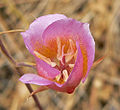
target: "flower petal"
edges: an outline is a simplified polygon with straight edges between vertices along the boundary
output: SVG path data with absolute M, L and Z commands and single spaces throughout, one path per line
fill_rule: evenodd
M 50 15 L 46 15 L 38 18 L 31 24 L 29 28 L 26 32 L 22 32 L 21 34 L 23 37 L 26 47 L 30 52 L 30 53 L 34 55 L 33 51 L 36 47 L 38 48 L 40 47 L 37 47 L 42 45 L 42 34 L 46 28 L 48 26 L 52 23 L 58 20 L 67 18 L 67 17 L 61 14 L 48 14 Z
M 48 64 L 40 59 L 36 57 L 36 62 L 37 70 L 39 75 L 50 80 L 54 79 L 57 75 L 61 73 L 60 71 L 52 67 Z
M 46 45 L 47 47 L 49 39 L 52 40 L 53 38 L 53 40 L 58 37 L 61 37 L 65 39 L 65 38 L 69 39 L 73 39 L 75 41 L 79 41 L 80 46 L 84 59 L 83 58 L 84 62 L 83 60 L 84 65 L 83 66 L 85 73 L 83 73 L 84 75 L 83 80 L 85 80 L 92 65 L 94 60 L 95 48 L 95 43 L 93 38 L 90 32 L 89 28 L 89 24 L 85 23 L 82 23 L 73 19 L 69 18 L 71 19 L 63 19 L 56 21 L 50 25 L 46 28 L 43 34 L 43 39 L 44 45 Z
M 52 82 L 53 84 L 53 82 L 39 76 L 38 75 L 29 73 L 30 74 L 24 74 L 19 80 L 24 83 L 27 83 L 39 85 L 43 86 L 44 85 L 50 85 Z
M 81 80 L 83 76 L 82 71 L 83 73 L 83 67 L 82 69 L 83 65 L 83 58 L 81 50 L 78 42 L 76 42 L 77 52 L 78 50 L 77 55 L 77 57 L 74 68 L 73 69 L 68 78 L 67 82 L 65 82 L 65 83 L 61 85 L 57 83 L 55 83 L 51 85 L 49 85 L 50 88 L 63 92 L 65 92 L 72 93 L 76 87 L 77 87 Z

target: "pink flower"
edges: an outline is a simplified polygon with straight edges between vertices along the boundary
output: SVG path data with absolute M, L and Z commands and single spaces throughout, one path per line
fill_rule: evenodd
M 23 83 L 29 83 L 39 85 L 45 87 L 45 86 L 54 90 L 62 92 L 72 93 L 74 90 L 79 84 L 81 80 L 84 82 L 92 65 L 94 60 L 95 50 L 95 43 L 89 29 L 89 24 L 85 23 L 82 23 L 71 18 L 67 18 L 67 17 L 61 14 L 51 14 L 49 15 L 43 16 L 38 18 L 31 24 L 29 28 L 26 32 L 22 32 L 21 34 L 23 37 L 25 44 L 27 48 L 30 52 L 35 57 L 36 61 L 36 66 L 38 74 L 39 75 L 33 74 L 27 74 L 23 75 L 20 79 Z

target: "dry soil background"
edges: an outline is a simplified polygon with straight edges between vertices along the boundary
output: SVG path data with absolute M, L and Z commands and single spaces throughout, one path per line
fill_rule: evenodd
M 103 62 L 98 65 L 98 66 L 91 70 L 89 76 L 84 84 L 81 83 L 72 95 L 69 95 L 65 93 L 58 93 L 52 90 L 45 91 L 37 94 L 44 110 L 120 110 L 120 0 L 0 0 L 0 32 L 7 30 L 16 29 L 27 29 L 29 25 L 34 19 L 34 17 L 38 17 L 44 15 L 54 13 L 60 13 L 64 14 L 69 17 L 76 19 L 82 22 L 88 22 L 90 25 L 90 29 L 95 40 L 96 44 L 96 55 L 95 59 L 100 57 L 106 55 L 106 57 Z M 29 95 L 29 93 L 25 86 L 18 80 L 19 76 L 15 73 L 14 68 L 4 55 L 0 51 L 0 110 L 38 110 L 32 98 L 27 99 Z M 27 50 L 24 45 L 22 37 L 19 33 L 11 33 L 0 36 L 3 40 L 6 47 L 12 56 L 18 61 L 25 61 L 34 62 L 34 60 L 30 53 Z M 27 67 L 21 69 L 23 69 L 25 73 L 33 71 L 34 72 L 34 70 Z M 34 90 L 38 86 L 33 86 Z

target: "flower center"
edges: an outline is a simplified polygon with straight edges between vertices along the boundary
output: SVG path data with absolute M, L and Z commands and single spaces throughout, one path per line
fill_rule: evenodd
M 61 73 L 54 78 L 54 81 L 60 84 L 62 84 L 67 81 L 68 78 L 74 66 L 77 52 L 76 50 L 76 46 L 73 40 L 71 39 L 64 41 L 64 43 L 62 43 L 62 40 L 58 37 L 56 41 L 57 43 L 57 54 L 55 58 L 53 59 L 52 57 L 52 59 L 45 56 L 36 51 L 34 51 L 34 54 L 39 58 L 47 63 L 53 67 L 61 71 Z M 68 46 L 67 44 L 68 42 Z

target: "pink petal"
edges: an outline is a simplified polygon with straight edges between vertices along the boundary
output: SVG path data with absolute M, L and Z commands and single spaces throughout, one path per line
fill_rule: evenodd
M 48 15 L 42 16 L 38 18 L 31 24 L 29 28 L 26 32 L 22 32 L 21 34 L 23 37 L 26 47 L 30 52 L 31 54 L 35 54 L 33 52 L 35 48 L 36 43 L 37 41 L 37 45 L 40 44 L 42 44 L 42 34 L 47 27 L 52 23 L 58 20 L 67 18 L 67 17 L 61 14 L 50 14 Z
M 73 69 L 70 75 L 69 76 L 69 77 L 67 81 L 68 82 L 66 82 L 63 84 L 62 85 L 55 83 L 51 85 L 49 85 L 50 88 L 63 92 L 65 92 L 72 93 L 74 90 L 79 84 L 83 76 L 82 74 L 83 70 L 83 58 L 80 47 L 78 42 L 77 41 L 76 45 L 78 53 L 77 52 L 77 57 L 74 68 Z
M 60 71 L 52 67 L 48 64 L 40 59 L 36 57 L 36 61 L 37 69 L 39 75 L 45 78 L 53 80 L 51 79 L 54 79 L 58 74 L 62 73 Z
M 50 25 L 46 28 L 43 34 L 43 39 L 44 45 L 48 46 L 47 45 L 47 41 L 49 41 L 49 39 L 55 39 L 56 37 L 60 37 L 65 38 L 65 37 L 69 39 L 71 39 L 69 38 L 76 40 L 74 41 L 79 41 L 79 43 L 80 43 L 86 48 L 88 61 L 87 66 L 87 72 L 85 78 L 82 80 L 85 80 L 92 65 L 94 60 L 95 50 L 95 43 L 93 38 L 90 32 L 89 28 L 89 24 L 85 23 L 82 23 L 73 19 L 62 19 L 57 21 L 56 21 Z
M 95 43 L 93 38 L 89 29 L 89 24 L 88 23 L 84 23 L 86 24 L 82 25 L 82 29 L 83 28 L 81 32 L 82 34 L 83 32 L 82 36 L 84 37 L 82 37 L 84 45 L 85 45 L 87 53 L 88 61 L 88 65 L 87 72 L 85 77 L 82 81 L 83 83 L 88 75 L 88 71 L 89 72 L 93 64 L 95 55 Z
M 27 83 L 39 85 L 43 86 L 44 85 L 50 85 L 52 82 L 46 79 L 39 76 L 35 74 L 26 74 L 22 76 L 19 80 L 24 83 Z

